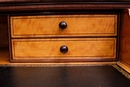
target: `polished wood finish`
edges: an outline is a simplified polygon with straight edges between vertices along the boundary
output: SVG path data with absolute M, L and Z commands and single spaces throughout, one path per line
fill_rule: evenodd
M 130 65 L 129 65 L 124 62 L 120 61 L 121 62 L 117 62 L 117 65 L 121 67 L 130 74 Z
M 52 63 L 48 62 L 50 63 L 24 63 L 26 62 L 22 63 L 18 63 L 20 62 L 14 63 L 10 62 L 9 57 L 9 51 L 8 53 L 7 49 L 3 49 L 5 50 L 0 50 L 0 66 L 5 67 L 42 67 L 46 66 L 44 67 L 49 66 L 53 67 L 56 66 L 91 66 L 89 65 L 93 66 L 97 65 L 95 66 L 101 66 L 114 65 L 117 63 L 115 62 L 73 62 L 63 63 L 65 62 L 61 63 L 62 62 L 58 63 L 57 62 L 55 63 L 50 62 Z
M 11 25 L 10 23 L 11 29 L 11 36 L 14 37 L 36 37 L 53 36 L 88 36 L 116 36 L 117 34 L 117 15 L 104 15 L 100 14 L 98 15 L 92 14 L 94 15 L 61 15 L 37 16 L 22 16 L 10 17 Z M 61 21 L 65 21 L 67 24 L 67 28 L 63 30 L 60 29 L 59 24 Z
M 127 10 L 123 12 L 122 15 L 122 19 L 121 23 L 122 23 L 121 29 L 120 33 L 121 31 L 120 36 L 120 61 L 122 61 L 127 64 L 130 65 L 130 17 L 128 13 L 128 10 Z
M 122 17 L 121 21 L 122 25 L 121 24 L 120 38 L 120 61 L 125 63 L 130 66 L 130 17 L 128 13 L 128 10 L 126 10 L 122 13 Z
M 63 39 L 57 38 L 59 39 L 13 39 L 12 42 L 12 52 L 13 58 L 11 59 L 28 59 L 29 62 L 29 59 L 64 59 L 62 60 L 71 59 L 91 59 L 98 58 L 96 59 L 104 58 L 115 59 L 116 57 L 116 39 L 114 38 L 89 38 L 83 39 L 85 38 L 68 39 Z M 66 45 L 68 48 L 68 52 L 64 54 L 60 52 L 60 48 L 62 45 Z
M 114 65 L 117 63 L 115 62 L 76 62 L 62 63 L 13 63 L 9 61 L 9 50 L 8 52 L 7 48 L 1 50 L 0 48 L 0 66 L 5 67 L 41 67 L 52 66 L 50 67 L 59 66 L 91 66 L 89 65 L 93 66 L 97 65 L 95 66 L 101 66 Z
M 0 65 L 7 64 L 9 64 L 10 63 L 9 52 L 7 49 L 4 49 L 0 48 Z
M 122 0 L 118 0 L 122 2 L 117 2 L 117 0 L 114 2 L 110 2 L 107 0 L 103 0 L 99 2 L 96 0 L 93 2 L 86 2 L 86 0 L 83 1 L 85 2 L 80 2 L 83 0 L 77 0 L 79 2 L 75 2 L 76 0 L 71 0 L 71 3 L 69 2 L 70 0 L 68 0 L 66 3 L 66 0 L 18 0 L 0 0 L 0 14 L 6 14 L 5 15 L 9 14 L 13 14 L 12 13 L 16 15 L 20 13 L 24 14 L 27 13 L 34 14 L 35 11 L 35 13 L 44 12 L 42 13 L 51 12 L 65 12 L 70 11 L 70 12 L 74 11 L 83 12 L 88 12 L 89 14 L 89 10 L 91 12 L 101 13 L 103 12 L 107 14 L 108 13 L 112 13 L 116 12 L 123 13 L 121 16 L 122 16 L 121 23 L 122 27 L 119 26 L 119 29 L 121 29 L 119 37 L 121 34 L 121 38 L 119 38 L 119 41 L 121 41 L 116 43 L 120 43 L 120 52 L 118 53 L 120 58 L 119 58 L 120 60 L 119 61 L 123 62 L 128 65 L 130 65 L 129 56 L 130 53 L 129 48 L 129 29 L 125 26 L 129 27 L 129 17 L 127 13 L 127 10 L 125 14 L 124 12 L 123 14 L 124 10 L 130 8 L 130 4 L 129 0 L 127 1 Z M 8 38 L 6 27 L 7 27 L 6 23 L 3 24 L 5 25 L 1 25 L 1 27 L 3 26 L 6 28 L 0 28 L 1 29 L 2 29 L 0 33 L 0 46 L 6 46 L 7 48 L 8 42 L 6 38 Z M 8 57 L 5 57 L 5 59 L 2 55 L 0 58 L 0 61 L 6 59 L 4 60 L 9 62 Z M 7 17 L 5 17 L 5 18 L 1 15 L 2 18 L 0 18 L 1 20 L 0 24 L 2 24 L 2 21 L 7 19 Z M 38 3 L 33 3 L 33 1 L 35 2 L 36 1 Z M 60 1 L 65 1 L 63 2 L 58 2 Z M 103 63 L 105 62 L 101 62 L 99 63 Z M 3 55 L 3 53 L 0 54 Z M 91 62 L 88 63 L 91 64 Z M 107 2 L 102 2 L 105 1 Z M 7 53 L 9 53 L 8 51 Z M 109 61 L 108 63 L 110 63 Z M 9 48 L 10 50 L 10 47 Z
M 84 61 L 112 61 L 117 60 L 116 46 L 117 44 L 116 40 L 117 32 L 117 14 L 86 14 L 82 15 L 80 14 L 76 15 L 72 14 L 70 15 L 56 15 L 28 16 L 10 16 L 11 43 L 11 47 L 12 49 L 10 53 L 11 53 L 11 59 L 10 57 L 11 62 L 72 62 L 77 61 L 75 62 Z M 68 52 L 64 53 L 60 50 L 61 46 L 63 46 L 64 44 L 68 48 Z M 66 22 L 66 27 L 65 29 L 61 29 L 59 25 L 62 21 Z M 98 38 L 99 36 L 103 36 L 101 37 L 107 36 L 107 38 Z M 83 36 L 85 38 L 79 38 L 79 36 Z M 91 36 L 95 36 L 96 38 L 93 37 L 89 38 Z M 59 37 L 60 35 L 60 38 L 53 38 L 55 37 Z M 61 36 L 64 37 L 64 38 L 61 38 Z M 42 38 L 46 37 L 46 39 Z
M 17 12 L 26 12 L 26 13 L 34 11 L 63 11 L 63 13 L 65 9 L 65 11 L 68 10 L 77 10 L 75 11 L 82 10 L 96 10 L 94 9 L 102 10 L 102 9 L 106 11 L 106 10 L 111 11 L 113 8 L 116 12 L 116 10 L 120 10 L 130 8 L 130 2 L 119 2 L 121 3 L 117 2 L 118 3 L 114 2 L 90 2 L 91 3 L 85 2 L 70 2 L 72 3 L 68 2 L 55 2 L 56 1 L 49 3 L 50 2 L 44 3 L 40 3 L 42 2 L 36 3 L 27 3 L 29 4 L 21 3 L 14 3 L 16 4 L 12 3 L 14 4 L 8 3 L 9 4 L 5 3 L 6 4 L 1 3 L 0 10 L 3 14 L 3 12 L 8 12 L 8 13 L 12 12 L 16 13 L 15 12 L 19 13 Z

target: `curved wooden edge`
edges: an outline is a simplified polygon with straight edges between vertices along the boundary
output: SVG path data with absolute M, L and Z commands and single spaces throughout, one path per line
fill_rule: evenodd
M 122 1 L 124 0 L 111 0 L 113 1 L 109 0 L 0 0 L 0 3 L 15 3 L 15 4 L 20 2 L 21 3 L 35 3 L 33 2 L 37 3 L 35 2 L 40 3 L 59 3 L 57 2 L 64 3 L 70 3 L 68 2 L 74 3 L 79 2 L 77 3 L 81 2 L 79 3 L 83 2 L 81 3 L 129 3 L 130 1 L 128 0 Z
M 52 10 L 50 11 L 56 10 L 54 11 L 63 10 L 84 10 L 97 9 L 101 9 L 99 10 L 104 9 L 125 9 L 130 8 L 130 3 L 126 4 L 119 4 L 121 3 L 117 4 L 112 4 L 114 3 L 109 4 L 109 3 L 104 4 L 98 3 L 100 4 L 96 3 L 98 4 L 86 3 L 87 4 L 82 3 L 66 4 L 61 3 L 59 4 L 54 3 L 56 4 L 53 3 L 51 4 L 40 3 L 42 4 L 35 3 L 31 4 L 28 3 L 28 4 L 23 3 L 25 4 L 0 4 L 0 11 L 3 12 L 9 12 L 16 11 L 14 12 L 19 11 L 47 11 Z
M 26 3 L 29 2 L 27 3 L 32 2 L 39 2 L 41 0 L 0 0 L 0 3 Z

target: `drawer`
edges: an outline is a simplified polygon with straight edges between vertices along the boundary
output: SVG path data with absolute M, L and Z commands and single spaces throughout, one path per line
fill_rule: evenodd
M 101 15 L 97 14 L 99 15 L 53 15 L 35 16 L 10 16 L 10 23 L 11 33 L 11 37 L 40 37 L 53 36 L 57 37 L 58 36 L 93 36 L 116 36 L 117 34 L 117 15 Z
M 42 59 L 46 60 L 55 59 L 53 60 L 59 59 L 63 60 L 78 59 L 82 60 L 83 59 L 87 60 L 88 59 L 115 59 L 116 57 L 116 39 L 114 38 L 71 38 L 73 39 L 66 38 L 68 39 L 64 38 L 61 39 L 59 38 L 55 39 L 12 39 L 12 60 L 39 60 L 37 59 L 41 60 Z M 67 50 L 68 47 L 68 52 Z

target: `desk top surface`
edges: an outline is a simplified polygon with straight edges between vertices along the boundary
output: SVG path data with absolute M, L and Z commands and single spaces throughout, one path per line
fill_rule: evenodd
M 0 67 L 0 86 L 3 87 L 40 87 L 130 87 L 130 80 L 128 79 L 119 72 L 114 68 L 111 66 L 73 66 L 75 67 L 70 66 L 66 67 L 11 67 Z

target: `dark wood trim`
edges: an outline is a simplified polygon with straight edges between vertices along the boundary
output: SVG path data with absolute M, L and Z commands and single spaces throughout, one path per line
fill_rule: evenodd
M 121 29 L 121 13 L 122 12 L 118 13 L 117 20 L 117 37 L 116 50 L 116 57 L 119 62 L 119 58 L 120 46 L 120 35 L 121 31 L 120 33 Z
M 80 2 L 87 3 L 85 2 L 90 3 L 126 3 L 130 2 L 129 0 L 0 0 L 0 3 L 9 3 L 7 4 L 12 3 L 16 3 L 14 4 L 21 3 L 74 3 L 78 2 L 79 3 Z
M 0 3 L 15 3 L 22 2 L 20 3 L 25 2 L 23 3 L 28 2 L 39 2 L 41 0 L 0 0 Z
M 12 55 L 12 49 L 11 36 L 11 28 L 10 23 L 10 19 L 9 15 L 7 15 L 8 21 L 8 30 L 9 42 L 9 60 L 12 60 L 13 56 Z
M 23 3 L 21 2 L 26 3 L 30 3 L 35 2 L 39 3 L 52 2 L 65 2 L 63 3 L 68 2 L 123 2 L 121 3 L 129 2 L 129 0 L 0 0 L 0 3 L 6 3 L 7 2 L 8 3 L 13 2 L 11 3 L 16 3 L 20 2 Z
M 86 4 L 80 3 L 82 4 L 77 3 L 75 4 L 26 4 L 12 5 L 0 5 L 0 12 L 10 12 L 19 11 L 17 12 L 26 11 L 52 11 L 65 10 L 63 11 L 72 10 L 88 10 L 92 9 L 90 10 L 95 9 L 107 9 L 105 10 L 110 9 L 125 9 L 130 8 L 130 3 L 126 4 L 120 4 L 116 3 L 118 4 L 111 4 L 113 3 L 109 4 L 105 3 L 107 4 L 90 4 L 92 3 L 88 4 Z
M 105 59 L 99 58 L 91 58 L 93 59 L 89 58 L 91 59 L 11 59 L 10 61 L 13 63 L 67 63 L 71 62 L 75 63 L 82 62 L 114 62 L 119 61 L 117 59 L 113 58 L 105 58 L 107 59 L 103 58 Z
M 9 13 L 10 17 L 17 16 L 36 16 L 51 15 L 81 15 L 85 14 L 92 15 L 90 14 L 96 15 L 94 14 L 98 15 L 102 15 L 100 14 L 105 15 L 114 15 L 118 14 L 123 11 L 125 10 L 117 9 L 107 9 L 107 11 L 104 9 L 89 9 L 85 10 L 81 9 L 83 10 L 67 10 L 63 11 L 65 10 L 51 11 L 52 10 L 44 11 L 31 11 L 25 12 L 27 11 L 21 12 L 23 11 L 19 12 L 13 12 Z

